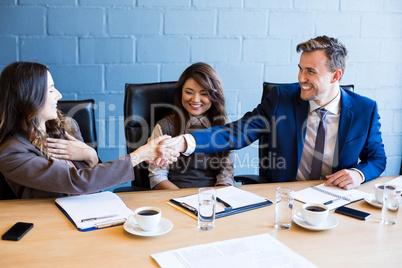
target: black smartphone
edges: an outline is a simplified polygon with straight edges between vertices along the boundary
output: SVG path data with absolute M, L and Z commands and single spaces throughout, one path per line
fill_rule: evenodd
M 352 217 L 362 220 L 366 220 L 370 218 L 371 216 L 371 214 L 361 211 L 343 206 L 338 208 L 335 211 L 335 213 L 337 213 Z
M 33 223 L 18 222 L 12 226 L 7 232 L 2 235 L 2 240 L 5 240 L 18 241 L 31 229 L 34 227 Z

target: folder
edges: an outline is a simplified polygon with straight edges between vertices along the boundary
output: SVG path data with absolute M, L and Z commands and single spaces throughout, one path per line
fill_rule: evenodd
M 54 201 L 56 205 L 74 225 L 79 231 L 89 231 L 104 228 L 120 225 L 124 223 L 128 218 L 129 215 L 134 214 L 134 212 L 126 206 L 119 196 L 109 191 L 84 195 L 73 196 L 58 198 Z
M 255 194 L 237 187 L 233 186 L 230 186 L 218 189 L 217 190 L 217 200 L 215 208 L 215 218 L 219 218 L 266 206 L 272 205 L 271 201 Z M 198 194 L 194 194 L 192 195 L 170 199 L 168 204 L 175 208 L 196 219 L 198 214 Z

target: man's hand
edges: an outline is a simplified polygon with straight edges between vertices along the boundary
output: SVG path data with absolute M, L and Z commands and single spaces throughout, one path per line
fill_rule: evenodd
M 159 145 L 158 152 L 162 157 L 164 154 L 164 150 L 166 150 L 168 148 L 180 153 L 184 153 L 185 152 L 187 148 L 187 144 L 185 139 L 183 135 L 181 135 L 174 138 L 166 139 L 160 142 Z
M 67 140 L 51 138 L 47 138 L 48 151 L 51 156 L 56 159 L 63 159 L 73 161 L 84 161 L 91 167 L 95 166 L 99 162 L 98 157 L 96 151 L 91 147 L 87 145 L 83 142 L 66 133 Z
M 356 188 L 361 185 L 362 181 L 362 177 L 358 171 L 351 169 L 343 169 L 331 175 L 326 176 L 327 180 L 325 183 L 326 186 L 333 184 L 341 188 L 348 190 Z
M 131 154 L 132 161 L 133 167 L 143 161 L 145 161 L 148 163 L 152 163 L 159 167 L 166 167 L 167 165 L 177 161 L 177 157 L 181 154 L 172 149 L 169 147 L 164 147 L 160 149 L 162 140 L 170 139 L 170 136 L 164 135 L 151 140 L 146 144 L 142 146 L 132 153 Z
M 185 138 L 181 135 L 174 138 L 169 138 L 162 140 L 159 144 L 157 149 L 159 157 L 154 160 L 153 164 L 159 167 L 165 167 L 170 163 L 166 163 L 165 154 L 166 156 L 166 151 L 173 150 L 176 152 L 180 153 L 184 153 L 185 152 L 187 148 L 187 144 Z

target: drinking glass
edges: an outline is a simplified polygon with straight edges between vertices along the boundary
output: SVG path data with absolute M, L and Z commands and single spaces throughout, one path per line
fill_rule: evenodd
M 276 190 L 276 195 L 275 218 L 275 228 L 280 229 L 288 229 L 291 227 L 292 213 L 293 206 L 294 200 L 294 190 L 288 187 L 278 187 Z
M 210 230 L 214 228 L 215 224 L 215 215 L 216 195 L 216 191 L 214 188 L 206 187 L 204 188 L 200 188 L 198 191 L 198 199 L 199 203 L 198 214 L 198 228 L 202 230 Z
M 392 185 L 385 185 L 384 189 L 383 198 L 383 202 L 381 218 L 383 223 L 387 225 L 392 225 L 396 224 L 398 215 L 399 207 L 399 201 L 401 193 L 401 189 L 399 187 Z

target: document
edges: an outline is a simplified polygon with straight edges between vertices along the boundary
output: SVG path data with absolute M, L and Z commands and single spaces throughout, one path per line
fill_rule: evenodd
M 83 195 L 58 198 L 55 201 L 56 204 L 77 228 L 79 231 L 87 231 L 124 224 L 130 214 L 134 214 L 134 212 L 126 206 L 119 196 L 109 191 L 105 191 L 105 192 Z
M 317 203 L 324 204 L 328 206 L 329 210 L 332 210 L 338 207 L 343 206 L 356 201 L 363 199 L 368 193 L 356 189 L 346 190 L 333 185 L 325 186 L 323 182 L 322 184 L 316 186 L 312 186 L 302 190 L 295 192 L 294 198 L 302 202 L 307 203 Z
M 187 247 L 150 255 L 158 264 L 161 268 L 192 268 L 215 267 L 224 268 L 265 267 L 317 267 L 303 257 L 299 255 L 277 240 L 268 234 L 262 234 L 248 237 L 234 239 L 206 244 Z
M 217 218 L 242 212 L 261 207 L 272 205 L 272 202 L 262 197 L 250 192 L 234 186 L 230 186 L 226 187 L 217 189 L 217 201 L 215 209 L 215 217 Z M 197 214 L 198 204 L 198 194 L 194 194 L 187 196 L 171 199 L 168 204 L 172 205 L 177 208 L 178 206 L 184 212 L 196 219 Z
M 394 179 L 387 182 L 385 183 L 388 184 L 398 186 L 400 188 L 402 188 L 402 176 L 399 176 Z

